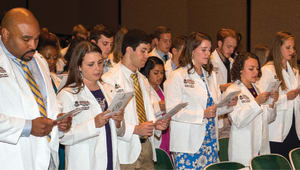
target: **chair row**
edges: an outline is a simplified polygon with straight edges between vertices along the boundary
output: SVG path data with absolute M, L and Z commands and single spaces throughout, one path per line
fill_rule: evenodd
M 273 169 L 288 169 L 292 170 L 300 169 L 300 148 L 296 148 L 292 150 L 291 150 L 289 154 L 289 156 L 291 164 L 289 162 L 286 158 L 281 155 L 277 154 L 260 155 L 255 157 L 251 160 L 250 167 L 250 169 L 256 170 Z M 242 169 L 246 167 L 242 164 L 235 162 L 224 161 L 225 158 L 226 160 L 226 154 L 224 153 L 219 153 L 220 155 L 220 160 L 222 157 L 222 162 L 214 164 L 211 165 L 205 168 L 206 170 L 231 169 Z M 155 169 L 174 169 L 173 163 L 171 158 L 169 156 L 165 151 L 160 149 L 156 149 L 157 158 L 157 162 L 155 164 Z M 227 145 L 225 144 L 229 142 L 226 140 L 222 140 L 220 144 L 221 145 Z M 228 159 L 228 155 L 227 154 L 227 159 Z M 226 151 L 221 151 L 224 152 Z
M 296 148 L 292 150 L 291 150 L 289 154 L 289 156 L 291 164 L 289 162 L 286 158 L 281 155 L 277 154 L 260 155 L 253 158 L 250 163 L 250 169 L 253 170 L 265 170 L 269 169 L 290 170 L 295 170 L 300 169 L 300 148 Z M 242 169 L 246 167 L 242 164 L 235 162 L 224 161 L 224 162 L 213 164 L 209 166 L 206 167 L 205 170 L 232 169 Z

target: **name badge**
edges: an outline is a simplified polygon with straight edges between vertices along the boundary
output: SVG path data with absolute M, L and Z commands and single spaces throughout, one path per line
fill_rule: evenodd
M 184 79 L 184 86 L 190 88 L 194 88 L 195 81 L 191 79 Z
M 6 71 L 3 67 L 0 67 L 0 78 L 4 78 L 9 76 L 8 75 Z

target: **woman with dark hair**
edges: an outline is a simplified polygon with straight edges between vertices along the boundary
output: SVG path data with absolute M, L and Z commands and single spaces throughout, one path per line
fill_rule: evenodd
M 216 163 L 218 159 L 217 144 L 217 121 L 216 115 L 229 112 L 233 109 L 230 106 L 237 104 L 233 101 L 229 102 L 227 106 L 217 108 L 215 104 L 220 98 L 221 92 L 217 85 L 215 72 L 212 71 L 212 66 L 209 59 L 211 52 L 211 40 L 208 35 L 198 32 L 194 32 L 187 37 L 186 46 L 179 60 L 180 67 L 171 73 L 165 84 L 165 90 L 166 110 L 168 111 L 176 105 L 187 101 L 188 105 L 172 117 L 170 125 L 170 151 L 174 153 L 175 165 L 176 169 L 202 169 L 210 164 Z
M 165 74 L 164 65 L 163 61 L 159 58 L 155 56 L 152 56 L 148 58 L 146 63 L 144 67 L 140 70 L 141 73 L 146 76 L 152 88 L 153 92 L 154 99 L 152 99 L 153 106 L 154 110 L 156 113 L 160 111 L 164 113 L 161 115 L 164 115 L 166 110 L 165 105 L 165 99 L 163 90 L 161 88 L 165 79 Z M 171 156 L 169 148 L 169 143 L 170 139 L 169 128 L 165 129 L 167 130 L 162 131 L 162 133 L 155 133 L 154 137 L 155 137 L 154 143 L 156 148 L 160 148 L 167 152 L 171 159 Z
M 266 154 L 270 153 L 268 134 L 268 124 L 275 120 L 276 114 L 274 107 L 274 103 L 278 100 L 278 92 L 262 92 L 255 84 L 261 74 L 260 69 L 259 61 L 258 57 L 251 53 L 241 53 L 236 58 L 231 69 L 231 77 L 234 82 L 226 91 L 228 92 L 235 91 L 241 91 L 238 96 L 238 101 L 233 111 L 229 115 L 232 124 L 230 133 L 229 148 L 229 160 L 241 163 L 249 167 L 249 162 L 251 158 L 260 154 Z M 270 105 L 265 103 L 270 97 L 274 98 L 273 102 Z
M 84 105 L 90 108 L 73 117 L 72 127 L 69 132 L 65 133 L 60 142 L 66 146 L 66 169 L 72 170 L 76 169 L 80 170 L 85 169 L 119 169 L 119 165 L 117 151 L 117 131 L 123 118 L 123 112 L 108 116 L 107 108 L 112 96 L 114 95 L 114 88 L 104 83 L 99 81 L 101 77 L 103 69 L 103 60 L 100 49 L 95 45 L 87 41 L 82 41 L 75 46 L 73 50 L 69 69 L 69 73 L 67 81 L 63 89 L 59 93 L 57 97 L 62 108 L 62 112 L 68 112 Z
M 297 63 L 293 61 L 296 54 L 295 51 L 295 37 L 291 33 L 285 32 L 277 32 L 274 40 L 272 46 L 271 53 L 266 64 L 262 68 L 262 76 L 259 82 L 260 86 L 264 89 L 266 89 L 267 84 L 277 80 L 281 81 L 281 85 L 279 89 L 279 99 L 276 105 L 277 111 L 277 117 L 275 121 L 270 124 L 270 129 L 269 134 L 271 143 L 271 153 L 278 153 L 284 156 L 288 159 L 289 157 L 289 151 L 297 147 L 300 147 L 300 143 L 299 139 L 300 135 L 300 114 L 299 79 L 299 72 L 297 67 Z
M 60 48 L 59 44 L 58 39 L 56 36 L 56 35 L 46 31 L 42 31 L 39 38 L 39 42 L 37 48 L 38 52 L 45 58 L 47 62 L 49 67 L 52 84 L 55 91 L 57 93 L 58 90 L 57 90 L 60 85 L 61 80 L 56 74 L 56 65 L 58 60 L 60 56 Z

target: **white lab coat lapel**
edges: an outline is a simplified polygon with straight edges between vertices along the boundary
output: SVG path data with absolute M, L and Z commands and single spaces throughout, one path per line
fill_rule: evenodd
M 217 51 L 216 49 L 212 54 L 211 60 L 214 67 L 214 71 L 217 73 L 218 77 L 218 85 L 227 83 L 227 70 Z
M 206 108 L 207 102 L 208 93 L 207 92 L 205 83 L 203 81 L 198 73 L 193 69 L 191 70 L 191 74 L 187 74 L 187 78 L 188 77 L 193 80 L 195 81 L 195 91 L 197 91 L 202 94 L 203 94 L 203 100 L 199 101 L 199 104 L 200 102 L 202 108 Z M 202 71 L 205 75 L 204 70 L 204 69 L 202 69 Z
M 287 64 L 287 71 L 283 69 L 282 70 L 283 77 L 285 82 L 288 89 L 293 90 L 291 89 L 296 89 L 298 84 L 298 82 L 296 78 L 294 70 L 292 69 L 288 61 Z

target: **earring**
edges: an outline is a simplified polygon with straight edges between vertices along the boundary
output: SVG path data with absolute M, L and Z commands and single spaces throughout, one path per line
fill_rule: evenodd
M 82 72 L 80 71 L 79 70 L 80 79 L 83 80 Z
M 195 62 L 193 58 L 193 54 L 192 56 L 192 64 L 195 65 Z

